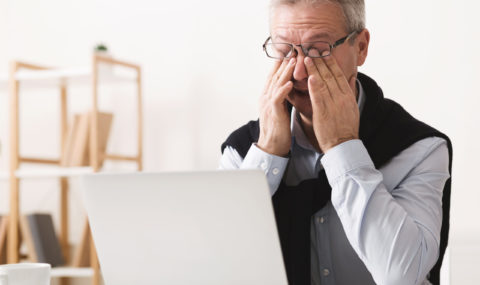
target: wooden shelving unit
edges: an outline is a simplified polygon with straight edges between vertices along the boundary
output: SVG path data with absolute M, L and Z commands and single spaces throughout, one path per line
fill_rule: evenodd
M 68 213 L 69 177 L 96 172 L 100 171 L 100 163 L 102 159 L 111 160 L 130 161 L 136 163 L 140 172 L 142 168 L 142 134 L 143 126 L 141 69 L 138 65 L 103 56 L 93 55 L 91 66 L 86 68 L 50 68 L 17 61 L 12 62 L 8 82 L 10 101 L 10 162 L 9 173 L 0 173 L 0 179 L 9 179 L 10 201 L 9 226 L 7 240 L 7 263 L 14 263 L 19 262 L 19 245 L 20 241 L 19 230 L 20 207 L 19 207 L 20 179 L 37 178 L 60 178 L 60 227 L 59 240 L 66 260 L 70 260 L 68 236 L 69 232 Z M 68 124 L 67 95 L 67 87 L 76 84 L 91 85 L 91 107 L 92 115 L 90 127 L 89 144 L 90 165 L 86 167 L 60 167 L 60 158 L 55 160 L 33 157 L 24 157 L 19 152 L 19 130 L 20 126 L 19 117 L 20 108 L 19 103 L 20 90 L 24 88 L 37 88 L 44 87 L 60 89 L 60 121 L 58 125 L 61 134 L 60 153 L 62 153 L 67 134 Z M 136 83 L 137 103 L 136 112 L 138 116 L 137 155 L 133 156 L 100 153 L 99 148 L 98 103 L 100 78 L 105 83 L 131 82 Z M 91 268 L 75 268 L 71 267 L 55 268 L 52 272 L 52 277 L 92 277 L 92 285 L 99 285 L 101 280 L 99 264 L 93 242 L 90 238 L 90 262 Z M 119 66 L 131 70 L 133 75 L 120 75 L 113 72 L 102 73 L 100 69 L 101 65 Z M 21 168 L 22 163 L 51 165 L 50 167 L 34 168 Z

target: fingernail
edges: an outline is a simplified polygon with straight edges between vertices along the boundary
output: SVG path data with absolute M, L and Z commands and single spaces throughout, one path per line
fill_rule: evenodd
M 328 51 L 324 51 L 322 54 L 322 56 L 326 57 L 327 56 L 331 53 Z
M 296 58 L 291 58 L 290 63 L 292 65 L 294 65 L 296 60 L 294 59 Z
M 304 59 L 305 64 L 311 64 L 311 58 L 309 57 L 305 57 L 305 61 Z

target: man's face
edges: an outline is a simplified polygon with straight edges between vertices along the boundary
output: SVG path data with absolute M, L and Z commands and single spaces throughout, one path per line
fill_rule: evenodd
M 325 41 L 331 44 L 348 34 L 342 10 L 340 6 L 330 3 L 321 3 L 323 4 L 311 5 L 305 4 L 281 5 L 274 10 L 271 21 L 271 34 L 273 42 L 281 42 L 286 43 L 299 44 L 317 41 Z M 298 49 L 297 61 L 292 80 L 294 85 L 292 92 L 289 94 L 288 99 L 301 114 L 308 119 L 312 119 L 312 107 L 308 90 L 308 74 L 304 62 L 304 56 L 299 47 Z M 332 50 L 332 54 L 343 71 L 347 81 L 357 74 L 357 66 L 362 64 L 364 59 L 360 59 L 361 63 L 359 65 L 357 42 L 353 45 L 348 41 Z

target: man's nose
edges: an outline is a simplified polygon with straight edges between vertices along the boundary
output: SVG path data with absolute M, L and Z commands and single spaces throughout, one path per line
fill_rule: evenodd
M 297 53 L 296 60 L 296 64 L 294 69 L 293 76 L 294 80 L 298 81 L 302 81 L 309 77 L 305 67 L 304 60 L 305 56 L 301 53 Z

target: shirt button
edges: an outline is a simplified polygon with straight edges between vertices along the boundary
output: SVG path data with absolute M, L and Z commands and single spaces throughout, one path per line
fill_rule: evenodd
M 317 218 L 317 221 L 321 224 L 323 224 L 326 220 L 326 218 L 322 216 L 322 217 Z
M 324 276 L 329 276 L 330 272 L 329 269 L 323 269 L 322 273 L 323 273 Z
M 262 162 L 260 165 L 260 166 L 262 170 L 266 170 L 267 168 L 267 163 L 266 162 Z
M 279 169 L 278 168 L 274 168 L 272 172 L 275 176 L 276 175 L 279 173 Z

